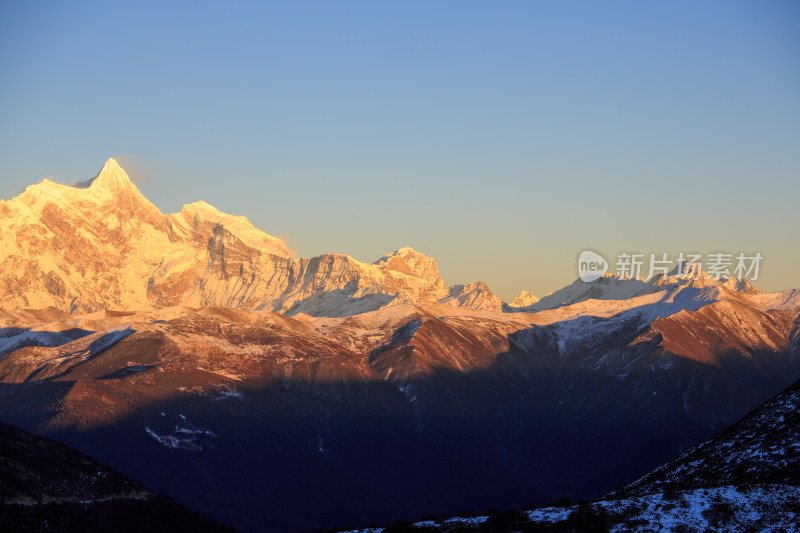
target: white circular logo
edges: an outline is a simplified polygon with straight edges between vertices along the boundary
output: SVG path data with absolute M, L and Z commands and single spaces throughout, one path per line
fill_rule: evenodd
M 578 268 L 579 278 L 585 282 L 591 282 L 600 278 L 607 272 L 608 264 L 604 258 L 598 254 L 590 250 L 583 250 L 578 259 Z

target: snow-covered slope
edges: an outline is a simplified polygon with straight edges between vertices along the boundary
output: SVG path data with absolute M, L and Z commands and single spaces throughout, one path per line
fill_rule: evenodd
M 648 281 L 649 291 L 657 291 L 677 287 L 691 287 L 695 288 L 718 287 L 745 294 L 754 295 L 762 294 L 760 290 L 756 288 L 746 279 L 739 280 L 725 276 L 714 277 L 702 270 L 698 263 L 685 261 L 679 264 L 667 274 L 656 274 Z
M 739 531 L 754 531 L 776 533 L 796 531 L 800 513 L 798 509 L 800 486 L 768 485 L 726 486 L 704 489 L 692 489 L 675 493 L 646 495 L 619 500 L 603 500 L 590 503 L 487 514 L 432 519 L 389 527 L 372 527 L 350 530 L 344 533 L 381 533 L 400 530 L 408 532 L 477 533 L 490 533 L 518 531 L 623 533 Z
M 800 486 L 800 381 L 796 383 L 749 414 L 714 438 L 683 454 L 679 457 L 637 480 L 611 493 L 609 497 L 624 498 L 689 488 L 708 488 L 722 486 L 738 486 L 760 484 L 775 484 Z

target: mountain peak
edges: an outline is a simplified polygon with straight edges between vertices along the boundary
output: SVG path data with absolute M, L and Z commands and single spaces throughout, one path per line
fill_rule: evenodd
M 441 278 L 437 268 L 435 259 L 426 256 L 410 247 L 406 246 L 382 257 L 372 264 L 381 265 L 390 270 L 417 277 L 433 282 L 442 289 L 444 289 L 444 283 Z
M 103 169 L 104 170 L 109 169 L 117 171 L 122 171 L 124 174 L 124 172 L 120 166 L 115 158 L 111 157 L 109 157 L 105 163 Z
M 92 181 L 90 185 L 92 187 L 121 188 L 123 187 L 127 188 L 133 186 L 127 174 L 114 158 L 109 158 L 106 162 L 101 170 L 98 174 Z
M 397 255 L 405 255 L 409 254 L 424 255 L 409 246 L 404 246 L 395 251 L 396 256 Z
M 519 296 L 516 297 L 511 304 L 511 307 L 520 308 L 527 307 L 536 303 L 540 300 L 529 291 L 521 291 Z
M 439 300 L 439 303 L 461 307 L 466 307 L 474 309 L 497 312 L 502 312 L 504 304 L 501 298 L 492 293 L 488 286 L 484 282 L 478 281 L 465 285 L 457 284 L 449 288 L 448 296 Z
M 405 246 L 385 255 L 373 263 L 378 264 L 389 261 L 393 258 L 399 258 L 408 260 L 413 259 L 432 260 L 432 259 L 409 246 Z
M 100 171 L 94 178 L 75 184 L 74 187 L 82 189 L 96 189 L 118 190 L 136 188 L 125 171 L 114 158 L 109 158 Z

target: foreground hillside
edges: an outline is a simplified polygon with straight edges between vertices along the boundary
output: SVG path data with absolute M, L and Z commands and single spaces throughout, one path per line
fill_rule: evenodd
M 0 523 L 4 532 L 43 531 L 83 532 L 154 531 L 218 532 L 233 531 L 197 514 L 192 513 L 166 496 L 152 494 L 142 486 L 109 467 L 54 441 L 24 431 L 0 422 Z
M 549 507 L 526 511 L 510 511 L 481 516 L 444 518 L 385 528 L 372 528 L 359 531 L 374 533 L 396 531 L 438 531 L 451 533 L 477 531 L 760 531 L 780 532 L 796 530 L 800 521 L 800 381 L 712 439 L 637 480 L 610 493 L 599 501 L 571 506 Z

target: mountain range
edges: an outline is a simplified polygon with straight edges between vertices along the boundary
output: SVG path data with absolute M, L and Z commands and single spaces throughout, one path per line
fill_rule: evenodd
M 202 202 L 187 205 L 177 214 L 165 215 L 145 199 L 112 158 L 94 179 L 69 188 L 45 180 L 0 207 L 0 420 L 63 442 L 162 493 L 245 531 L 295 531 L 389 523 L 425 515 L 542 504 L 559 497 L 594 499 L 657 467 L 715 435 L 800 378 L 800 290 L 764 294 L 745 281 L 686 276 L 688 266 L 646 281 L 606 275 L 588 284 L 580 280 L 539 300 L 525 292 L 508 305 L 481 282 L 446 287 L 432 258 L 404 247 L 369 264 L 335 253 L 308 259 L 293 257 L 284 242 L 253 227 L 244 217 L 227 215 Z
M 402 302 L 442 301 L 452 305 L 499 310 L 503 303 L 482 284 L 445 288 L 434 260 L 409 248 L 402 248 L 368 265 L 343 254 L 328 254 L 309 259 L 290 257 L 286 243 L 253 227 L 245 217 L 226 215 L 203 201 L 185 205 L 179 213 L 164 215 L 143 196 L 114 159 L 109 159 L 95 178 L 72 187 L 45 180 L 7 202 L 0 201 L 0 270 L 3 282 L 0 291 L 6 309 L 53 307 L 71 313 L 84 313 L 106 308 L 142 310 L 178 305 L 226 307 L 331 316 L 345 316 Z

